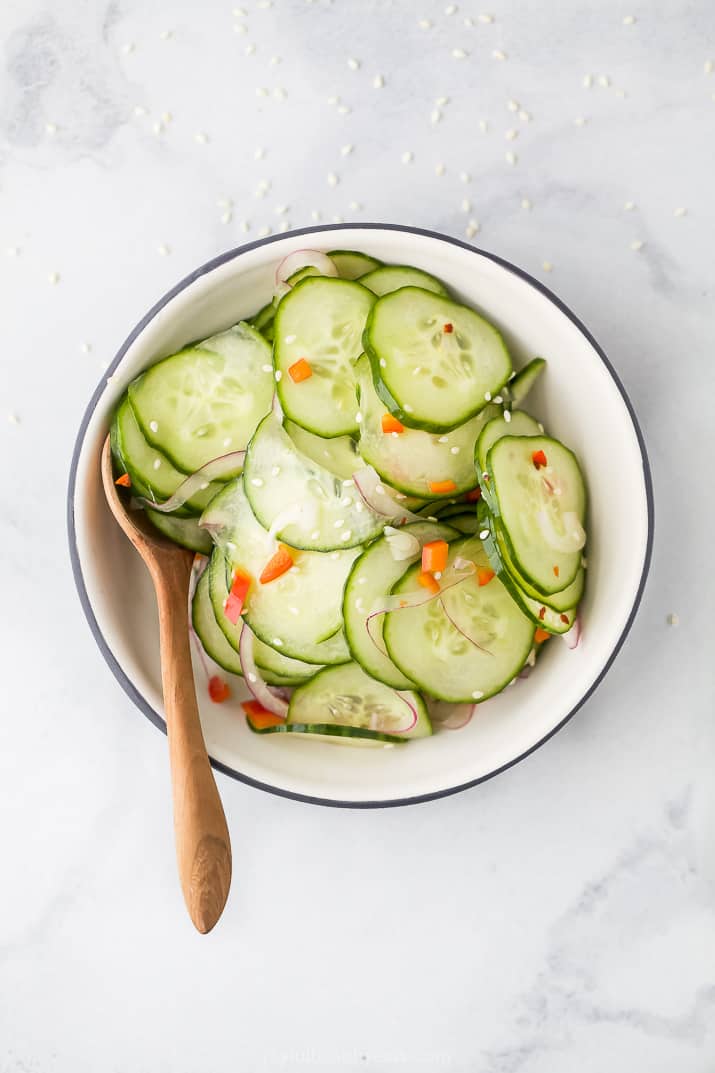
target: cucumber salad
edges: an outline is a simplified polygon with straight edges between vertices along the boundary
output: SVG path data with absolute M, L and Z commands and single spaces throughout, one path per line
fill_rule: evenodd
M 393 745 L 466 725 L 478 706 L 530 672 L 548 638 L 560 634 L 572 648 L 579 640 L 578 608 L 585 585 L 586 494 L 583 476 L 573 453 L 522 407 L 530 389 L 547 366 L 538 356 L 516 372 L 498 327 L 461 302 L 435 276 L 413 266 L 384 264 L 361 252 L 297 250 L 278 265 L 273 299 L 252 317 L 157 362 L 131 383 L 113 415 L 111 441 L 117 482 L 163 535 L 195 553 L 189 627 L 207 670 L 209 696 L 218 703 L 231 696 L 231 676 L 242 676 L 253 698 L 241 706 L 252 731 L 361 745 Z

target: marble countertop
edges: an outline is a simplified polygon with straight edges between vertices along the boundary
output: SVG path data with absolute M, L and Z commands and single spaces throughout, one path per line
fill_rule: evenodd
M 484 1 L 292 0 L 150 4 L 126 0 L 5 0 L 0 11 L 0 227 L 2 535 L 5 612 L 0 619 L 4 674 L 0 728 L 0 1072 L 5 1073 L 235 1073 L 303 1069 L 477 1073 L 710 1073 L 715 1066 L 715 752 L 712 603 L 714 322 L 715 8 L 706 0 L 624 0 Z M 70 578 L 63 519 L 69 458 L 80 415 L 108 360 L 141 314 L 175 281 L 218 252 L 272 230 L 341 219 L 404 222 L 470 238 L 545 280 L 591 328 L 614 362 L 640 415 L 649 447 L 656 491 L 656 543 L 650 580 L 632 634 L 603 685 L 566 728 L 528 760 L 482 787 L 431 804 L 385 811 L 338 811 L 284 801 L 220 777 L 236 858 L 228 912 L 212 936 L 201 938 L 188 925 L 175 876 L 165 741 L 129 703 L 94 647 Z

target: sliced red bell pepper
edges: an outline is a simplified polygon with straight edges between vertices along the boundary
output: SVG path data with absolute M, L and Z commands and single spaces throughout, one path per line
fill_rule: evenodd
M 480 487 L 476 487 L 468 492 L 465 497 L 467 502 L 476 502 L 480 500 L 482 493 Z
M 430 572 L 422 571 L 417 574 L 417 582 L 423 587 L 434 594 L 439 593 L 440 589 L 439 583 Z
M 540 449 L 533 452 L 531 456 L 534 465 L 537 470 L 547 465 L 547 459 L 543 450 Z
M 446 480 L 429 482 L 429 489 L 434 494 L 447 494 L 456 490 L 456 485 L 454 481 L 450 479 Z
M 312 369 L 306 358 L 302 357 L 288 368 L 288 373 L 294 383 L 299 383 L 309 378 L 313 375 Z
M 421 563 L 422 571 L 431 573 L 440 572 L 446 568 L 448 555 L 448 545 L 446 541 L 442 540 L 434 540 L 423 545 Z
M 208 687 L 209 695 L 212 701 L 216 703 L 222 703 L 231 696 L 230 689 L 225 680 L 218 676 L 212 676 L 209 680 Z
M 382 431 L 386 434 L 393 433 L 403 433 L 405 429 L 404 425 L 395 417 L 392 414 L 386 413 L 382 415 L 381 422 Z
M 537 644 L 541 644 L 547 640 L 552 636 L 550 632 L 540 628 L 537 628 L 534 635 L 534 639 Z
M 119 486 L 124 487 L 131 487 L 132 482 L 130 477 L 128 473 L 125 473 L 116 479 L 114 483 Z
M 286 722 L 285 718 L 278 715 L 266 709 L 256 700 L 252 700 L 241 703 L 241 705 L 250 724 L 256 729 L 264 729 L 271 726 L 281 725 Z
M 495 573 L 491 568 L 483 567 L 477 567 L 477 576 L 478 586 L 482 587 L 488 584 L 494 577 Z
M 281 543 L 276 552 L 267 563 L 262 572 L 259 579 L 262 584 L 266 584 L 276 579 L 289 570 L 295 564 L 291 550 Z

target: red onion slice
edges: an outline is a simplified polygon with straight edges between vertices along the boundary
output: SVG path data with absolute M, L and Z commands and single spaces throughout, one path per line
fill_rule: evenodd
M 397 525 L 402 525 L 408 522 L 424 522 L 425 518 L 406 509 L 393 497 L 392 490 L 386 486 L 372 466 L 367 466 L 353 474 L 353 479 L 360 495 L 367 506 L 377 514 L 388 518 Z
M 162 503 L 158 503 L 150 499 L 138 497 L 137 502 L 144 506 L 161 513 L 170 513 L 182 506 L 196 493 L 205 489 L 214 480 L 227 480 L 236 475 L 236 470 L 243 466 L 246 452 L 244 450 L 231 452 L 225 455 L 214 458 L 184 480 L 173 495 Z
M 279 264 L 276 270 L 275 277 L 276 289 L 287 282 L 289 278 L 302 268 L 309 266 L 317 268 L 322 276 L 337 277 L 339 273 L 335 263 L 324 253 L 310 249 L 301 249 L 293 252 L 285 257 Z
M 481 645 L 464 630 L 449 613 L 444 602 L 440 597 L 440 603 L 442 610 L 450 623 L 458 633 L 466 639 L 472 645 L 485 654 L 493 656 L 492 652 Z
M 418 718 L 418 712 L 416 707 L 407 694 L 401 691 L 395 691 L 396 695 L 402 700 L 409 710 L 410 714 L 409 723 L 405 726 L 398 729 L 387 729 L 383 732 L 397 735 L 403 735 L 409 732 L 416 725 Z
M 477 705 L 469 703 L 458 704 L 426 698 L 427 705 L 431 721 L 441 729 L 452 730 L 457 730 L 462 728 L 470 722 L 474 714 Z
M 571 627 L 568 631 L 561 635 L 568 648 L 572 650 L 576 648 L 580 643 L 582 631 L 581 619 L 579 614 L 577 614 Z
M 384 655 L 388 655 L 383 644 L 375 636 L 373 630 L 373 621 L 380 615 L 422 605 L 440 597 L 442 593 L 450 588 L 467 580 L 476 570 L 475 564 L 469 560 L 462 560 L 466 564 L 458 571 L 453 564 L 441 575 L 439 592 L 433 593 L 427 589 L 401 594 L 388 595 L 375 601 L 372 609 L 366 618 L 365 624 L 368 635 L 373 643 Z
M 267 710 L 278 716 L 286 718 L 288 710 L 288 702 L 271 689 L 261 676 L 253 657 L 253 645 L 254 635 L 244 621 L 239 642 L 239 657 L 245 680 L 249 690 L 257 701 Z

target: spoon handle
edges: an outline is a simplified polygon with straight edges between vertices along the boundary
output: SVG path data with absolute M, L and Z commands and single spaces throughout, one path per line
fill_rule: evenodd
M 186 614 L 186 607 L 191 558 L 187 556 L 154 575 L 159 614 L 162 681 L 167 724 L 172 787 L 175 839 L 179 877 L 187 909 L 196 928 L 203 934 L 211 930 L 218 920 L 226 903 L 231 881 L 232 862 L 229 836 L 225 816 L 208 757 L 201 727 L 195 691 Z

